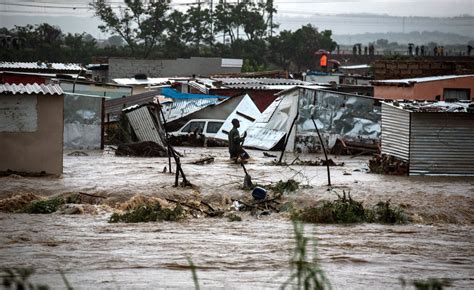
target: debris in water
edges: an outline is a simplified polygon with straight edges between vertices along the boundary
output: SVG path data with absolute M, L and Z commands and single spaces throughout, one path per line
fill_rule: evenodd
M 88 156 L 90 155 L 85 152 L 81 151 L 74 151 L 66 155 L 71 156 Z
M 191 164 L 200 165 L 209 164 L 214 163 L 215 159 L 213 156 L 207 156 L 209 157 L 205 157 L 200 159 L 193 162 L 191 162 Z
M 377 154 L 373 158 L 369 160 L 369 165 L 370 171 L 376 173 L 380 174 L 395 175 L 408 175 L 408 163 L 397 158 L 393 156 Z
M 276 157 L 278 156 L 270 154 L 266 152 L 263 152 L 264 157 L 274 158 L 278 158 Z
M 168 152 L 167 148 L 163 147 L 156 142 L 148 141 L 143 142 L 132 143 L 124 144 L 120 144 L 115 151 L 115 156 L 123 156 L 144 157 L 168 157 Z

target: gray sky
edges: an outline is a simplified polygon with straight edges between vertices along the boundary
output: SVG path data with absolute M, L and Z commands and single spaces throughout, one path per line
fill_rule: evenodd
M 401 16 L 455 16 L 463 14 L 474 14 L 474 0 L 292 0 L 274 0 L 275 5 L 279 11 L 279 14 L 306 15 L 314 13 L 325 14 L 352 13 L 370 13 L 385 14 Z M 90 16 L 90 12 L 85 9 L 89 0 L 0 0 L 1 5 L 0 14 L 11 14 L 13 10 L 15 14 L 31 15 L 32 13 L 37 14 L 52 14 Z M 172 5 L 184 7 L 182 6 L 188 3 L 193 3 L 198 2 L 195 0 L 173 0 Z M 122 0 L 109 0 L 115 5 L 119 5 Z M 56 9 L 47 6 L 65 6 L 61 9 Z M 201 2 L 211 2 L 211 0 L 201 0 Z M 237 0 L 226 0 L 229 2 L 237 2 Z M 29 7 L 29 5 L 34 6 L 41 6 L 39 7 Z M 213 0 L 216 4 L 218 0 Z M 71 7 L 76 7 L 75 11 Z
M 384 14 L 399 16 L 420 16 L 449 17 L 465 14 L 474 15 L 474 0 L 292 0 L 275 0 L 275 4 L 282 29 L 293 29 L 294 25 L 299 25 L 316 14 L 338 14 L 361 13 Z M 100 23 L 96 18 L 92 18 L 92 13 L 86 4 L 91 0 L 0 0 L 0 27 L 6 27 L 10 28 L 17 25 L 35 24 L 45 22 L 60 26 L 66 32 L 81 32 L 85 31 L 97 37 L 102 37 L 96 26 Z M 172 8 L 186 9 L 186 4 L 198 2 L 194 0 L 172 0 Z M 118 0 L 110 0 L 115 7 L 124 1 Z M 363 33 L 368 29 L 360 27 L 359 33 Z M 474 28 L 474 22 L 466 28 Z M 376 26 L 376 22 L 366 26 Z M 210 0 L 201 0 L 201 2 L 210 2 Z M 237 2 L 237 0 L 226 0 L 230 2 Z M 326 30 L 332 27 L 321 27 Z M 215 4 L 220 1 L 214 0 Z M 351 24 L 347 23 L 349 29 Z M 62 8 L 54 8 L 59 6 Z

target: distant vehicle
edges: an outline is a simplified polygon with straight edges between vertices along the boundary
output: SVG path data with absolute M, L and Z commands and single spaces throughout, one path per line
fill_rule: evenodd
M 222 126 L 226 120 L 206 119 L 193 119 L 188 121 L 184 126 L 177 131 L 173 132 L 170 132 L 170 135 L 177 137 L 180 136 L 184 136 L 195 133 L 199 134 L 203 134 L 207 138 L 215 138 L 215 137 L 219 130 Z

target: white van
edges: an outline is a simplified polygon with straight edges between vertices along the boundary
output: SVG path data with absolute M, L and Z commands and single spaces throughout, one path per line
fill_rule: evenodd
M 207 138 L 214 138 L 219 131 L 223 124 L 224 124 L 225 120 L 207 119 L 194 119 L 189 121 L 182 127 L 178 131 L 170 132 L 170 135 L 175 136 L 184 136 L 193 133 L 199 133 L 203 134 Z

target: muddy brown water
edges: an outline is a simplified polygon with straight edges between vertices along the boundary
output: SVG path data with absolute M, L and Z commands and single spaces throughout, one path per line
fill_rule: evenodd
M 187 257 L 194 261 L 201 286 L 205 288 L 278 288 L 289 276 L 289 261 L 294 244 L 292 223 L 278 213 L 258 219 L 244 214 L 242 222 L 229 222 L 225 219 L 199 218 L 175 223 L 111 224 L 107 222 L 111 212 L 102 211 L 97 215 L 33 215 L 0 213 L 0 267 L 34 267 L 37 272 L 33 280 L 59 288 L 65 288 L 59 273 L 63 271 L 75 289 L 107 288 L 112 289 L 167 288 L 192 288 L 193 283 Z M 474 221 L 473 204 L 474 180 L 470 178 L 434 177 L 392 177 L 365 173 L 367 157 L 340 157 L 335 162 L 345 162 L 345 166 L 332 168 L 332 179 L 336 191 L 349 190 L 355 198 L 369 204 L 388 199 L 397 204 L 402 203 L 415 219 L 415 223 L 394 226 L 367 224 L 345 226 L 331 225 L 305 225 L 306 235 L 316 240 L 318 256 L 325 271 L 335 289 L 361 289 L 402 288 L 398 278 L 413 279 L 445 278 L 450 280 L 454 288 L 474 289 Z M 48 195 L 80 191 L 102 195 L 113 201 L 126 201 L 136 194 L 159 196 L 169 194 L 197 194 L 203 197 L 247 194 L 239 189 L 244 175 L 240 167 L 228 162 L 225 149 L 180 148 L 185 154 L 182 165 L 188 177 L 197 187 L 195 191 L 172 188 L 173 177 L 161 171 L 168 161 L 164 158 L 116 158 L 98 151 L 86 157 L 65 156 L 64 175 L 60 178 L 28 178 L 10 177 L 0 178 L 0 199 L 18 192 L 30 192 L 41 195 Z M 326 187 L 325 167 L 294 166 L 290 168 L 269 166 L 260 151 L 250 151 L 253 158 L 246 167 L 255 182 L 266 183 L 293 178 L 309 186 L 287 196 L 305 205 L 318 200 L 335 198 L 335 194 Z M 202 166 L 188 164 L 192 161 L 210 154 L 217 157 L 215 164 Z

